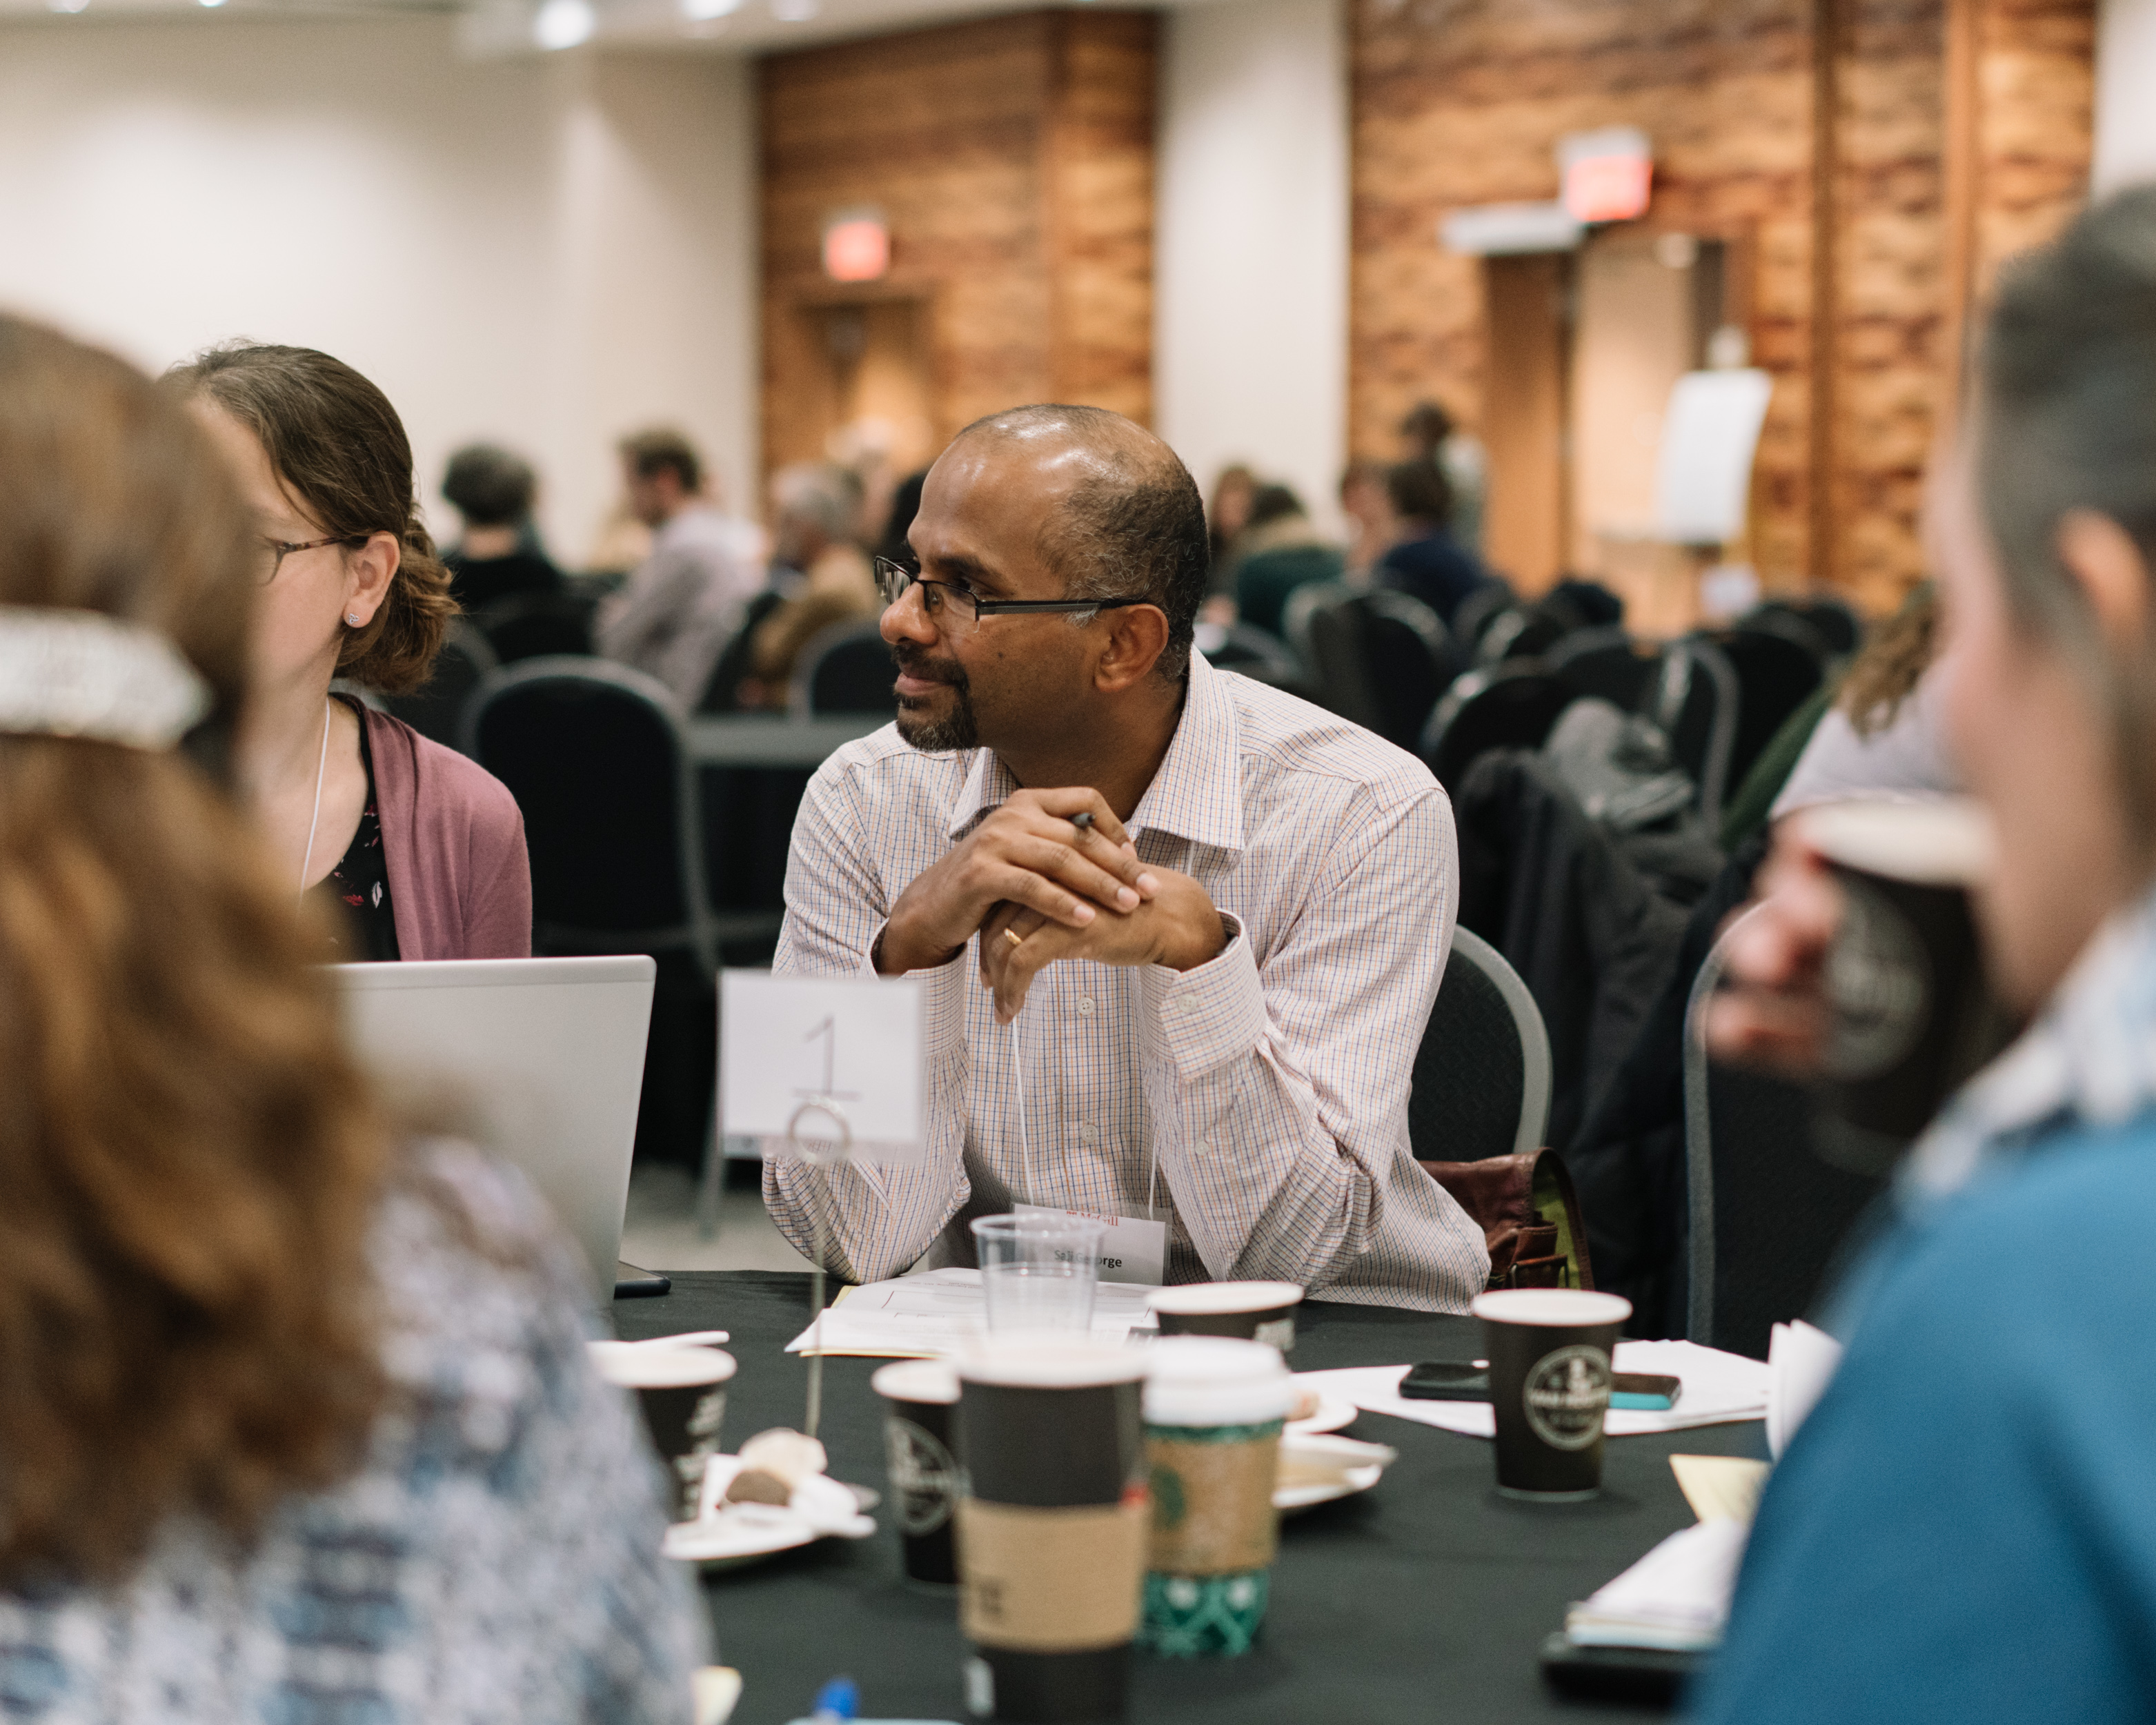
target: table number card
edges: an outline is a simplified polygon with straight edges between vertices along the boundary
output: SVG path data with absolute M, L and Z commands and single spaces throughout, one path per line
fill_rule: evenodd
M 776 976 L 766 971 L 729 969 L 721 975 L 719 1076 L 722 1132 L 763 1137 L 767 1153 L 783 1153 L 788 1136 L 827 1141 L 839 1136 L 834 1120 L 843 1120 L 853 1154 L 865 1161 L 888 1163 L 916 1160 L 921 1153 L 921 1004 L 917 980 Z

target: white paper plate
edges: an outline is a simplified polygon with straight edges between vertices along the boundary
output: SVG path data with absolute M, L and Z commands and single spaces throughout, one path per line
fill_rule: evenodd
M 741 1466 L 738 1455 L 716 1455 L 710 1459 L 703 1494 L 704 1512 L 696 1521 L 673 1525 L 666 1532 L 663 1549 L 667 1557 L 708 1567 L 729 1567 L 745 1563 L 829 1537 L 860 1539 L 874 1533 L 876 1523 L 864 1511 L 876 1502 L 875 1493 L 820 1476 L 796 1490 L 793 1506 L 723 1502 L 723 1493 Z
M 1273 1499 L 1276 1507 L 1284 1513 L 1291 1513 L 1369 1490 L 1377 1484 L 1388 1466 L 1397 1459 L 1397 1451 L 1387 1446 L 1326 1435 L 1284 1436 L 1280 1452 L 1281 1476 L 1294 1481 L 1276 1486 Z M 1322 1472 L 1326 1477 L 1309 1477 L 1313 1472 Z
M 1306 1419 L 1286 1422 L 1283 1435 L 1291 1437 L 1336 1432 L 1353 1423 L 1361 1411 L 1355 1404 L 1345 1397 L 1333 1393 L 1321 1392 L 1318 1408 L 1315 1413 Z

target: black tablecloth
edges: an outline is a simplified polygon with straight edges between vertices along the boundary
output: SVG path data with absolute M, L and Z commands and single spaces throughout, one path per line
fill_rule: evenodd
M 1563 1717 L 1652 1718 L 1652 1712 L 1566 1702 L 1545 1690 L 1535 1664 L 1538 1646 L 1566 1609 L 1692 1518 L 1670 1473 L 1671 1453 L 1761 1454 L 1758 1425 L 1717 1426 L 1608 1444 L 1604 1496 L 1588 1505 L 1532 1506 L 1496 1496 L 1488 1443 L 1385 1416 L 1364 1414 L 1350 1433 L 1396 1447 L 1401 1457 L 1375 1490 L 1287 1519 L 1260 1649 L 1239 1661 L 1135 1660 L 1132 1720 L 1269 1725 L 1439 1719 L 1493 1722 Z M 801 1716 L 823 1680 L 844 1672 L 860 1682 L 865 1717 L 964 1721 L 954 1599 L 910 1591 L 901 1584 L 896 1535 L 880 1511 L 879 1534 L 862 1542 L 826 1540 L 704 1583 L 720 1658 L 744 1674 L 740 1725 L 774 1725 Z M 615 1324 L 625 1338 L 724 1327 L 740 1363 L 726 1414 L 726 1446 L 770 1426 L 801 1425 L 807 1363 L 781 1351 L 809 1316 L 805 1273 L 680 1273 L 670 1297 L 617 1302 Z M 1446 1319 L 1316 1301 L 1303 1307 L 1292 1363 L 1299 1369 L 1407 1363 L 1445 1351 Z M 885 1490 L 880 1406 L 867 1384 L 879 1361 L 835 1358 L 826 1362 L 823 1436 L 834 1476 Z

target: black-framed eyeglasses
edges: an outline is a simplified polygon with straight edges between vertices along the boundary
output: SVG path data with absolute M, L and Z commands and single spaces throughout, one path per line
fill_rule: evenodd
M 257 572 L 259 583 L 265 586 L 273 583 L 285 557 L 290 554 L 333 545 L 363 545 L 369 536 L 364 535 L 330 536 L 311 542 L 282 542 L 264 536 L 259 540 Z
M 1100 599 L 1021 600 L 983 599 L 963 586 L 927 579 L 886 558 L 874 559 L 876 583 L 886 604 L 896 604 L 910 589 L 920 588 L 924 610 L 934 617 L 947 605 L 952 615 L 969 624 L 984 617 L 1009 614 L 1055 613 L 1075 614 L 1152 603 L 1141 596 Z

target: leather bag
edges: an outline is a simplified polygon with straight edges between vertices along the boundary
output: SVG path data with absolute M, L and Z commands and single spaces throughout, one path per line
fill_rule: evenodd
M 1571 1179 L 1560 1157 L 1548 1148 L 1464 1163 L 1424 1161 L 1419 1163 L 1483 1230 L 1491 1264 L 1488 1289 L 1541 1287 L 1594 1288 L 1587 1235 Z

